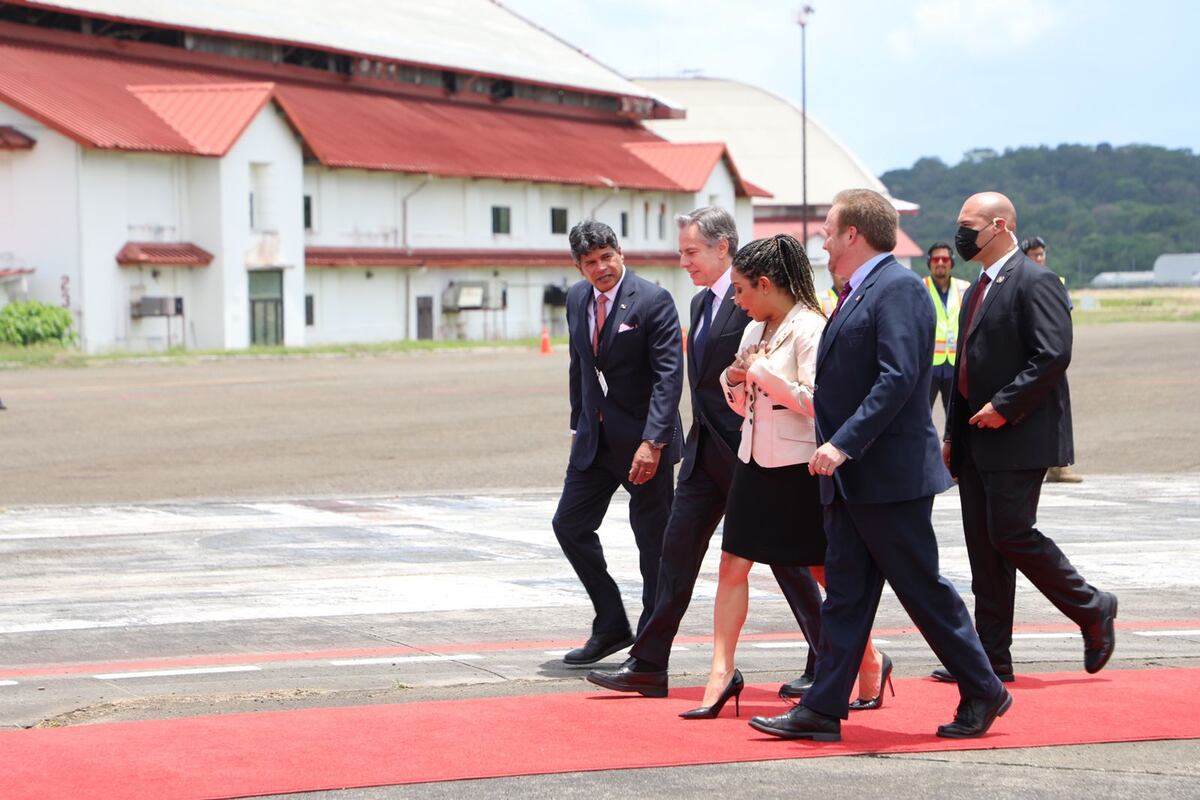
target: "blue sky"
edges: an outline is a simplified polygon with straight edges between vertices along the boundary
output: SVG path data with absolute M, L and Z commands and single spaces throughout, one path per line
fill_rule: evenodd
M 1143 0 L 1137 3 L 1087 0 L 808 0 L 815 8 L 807 34 L 808 109 L 878 173 L 909 166 L 921 156 L 936 156 L 953 165 L 967 149 L 1107 142 L 1116 145 L 1138 142 L 1200 151 L 1200 4 L 1186 0 Z M 756 84 L 800 103 L 800 31 L 793 18 L 804 1 L 758 0 L 503 0 L 504 5 L 543 26 L 628 77 L 678 76 L 688 70 L 709 77 L 733 78 Z

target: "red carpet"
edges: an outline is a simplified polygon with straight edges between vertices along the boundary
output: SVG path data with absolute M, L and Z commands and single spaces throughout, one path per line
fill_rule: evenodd
M 785 707 L 773 694 L 775 687 L 747 687 L 739 720 L 730 706 L 718 721 L 683 721 L 674 715 L 697 704 L 699 688 L 678 690 L 664 701 L 601 692 L 246 714 L 36 730 L 0 732 L 0 794 L 5 800 L 111 797 L 134 799 L 220 798 L 353 787 L 534 774 L 858 754 L 1025 747 L 1200 737 L 1200 669 L 1108 670 L 1095 677 L 1080 672 L 1023 676 L 1010 686 L 1015 704 L 984 739 L 953 742 L 932 735 L 938 724 L 949 721 L 958 698 L 954 687 L 919 678 L 896 680 L 897 695 L 878 711 L 853 713 L 837 745 L 782 741 L 758 734 L 745 724 L 751 714 L 780 714 Z

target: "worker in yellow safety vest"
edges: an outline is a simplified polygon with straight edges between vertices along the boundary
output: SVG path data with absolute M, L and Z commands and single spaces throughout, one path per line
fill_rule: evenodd
M 1041 266 L 1045 266 L 1047 245 L 1045 240 L 1040 236 L 1032 236 L 1020 242 L 1019 247 L 1026 256 Z M 1081 483 L 1083 478 L 1068 466 L 1061 467 L 1050 467 L 1047 471 L 1045 482 Z M 1065 285 L 1065 279 L 1062 275 L 1059 280 Z
M 954 367 L 956 359 L 956 342 L 962 298 L 970 285 L 969 281 L 953 277 L 951 273 L 955 263 L 951 246 L 945 242 L 936 242 L 927 250 L 927 263 L 930 275 L 923 279 L 930 296 L 936 315 L 936 332 L 929 403 L 932 408 L 940 392 L 944 412 L 948 410 L 954 379 Z
M 836 307 L 839 295 L 844 279 L 838 277 L 831 273 L 834 283 L 832 287 L 820 295 L 820 300 L 822 311 L 827 319 L 831 317 Z

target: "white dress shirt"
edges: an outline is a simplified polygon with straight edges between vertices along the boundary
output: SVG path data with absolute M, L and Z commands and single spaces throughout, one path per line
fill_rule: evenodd
M 596 310 L 598 297 L 603 294 L 607 297 L 606 310 L 606 318 L 614 312 L 614 303 L 620 286 L 625 276 L 625 270 L 623 267 L 621 276 L 614 287 L 606 292 L 601 293 L 593 287 L 593 303 L 589 305 L 588 309 L 589 331 L 590 341 L 595 341 L 596 337 L 595 332 Z

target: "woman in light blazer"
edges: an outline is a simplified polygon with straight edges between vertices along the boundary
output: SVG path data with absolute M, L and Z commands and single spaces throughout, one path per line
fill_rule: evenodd
M 817 351 L 825 321 L 813 282 L 812 269 L 800 243 L 788 234 L 751 242 L 734 256 L 732 276 L 736 302 L 753 320 L 744 330 L 739 355 L 720 377 L 729 407 L 744 417 L 738 456 L 726 509 L 718 587 L 714 610 L 714 653 L 702 707 L 680 714 L 687 719 L 714 718 L 732 696 L 737 706 L 744 681 L 735 666 L 735 649 L 748 609 L 748 574 L 754 563 L 809 567 L 824 586 L 823 566 L 826 544 L 817 478 L 808 474 L 807 463 L 817 448 L 812 398 Z M 879 707 L 885 669 L 890 674 L 890 663 L 869 645 L 860 677 L 860 707 Z

